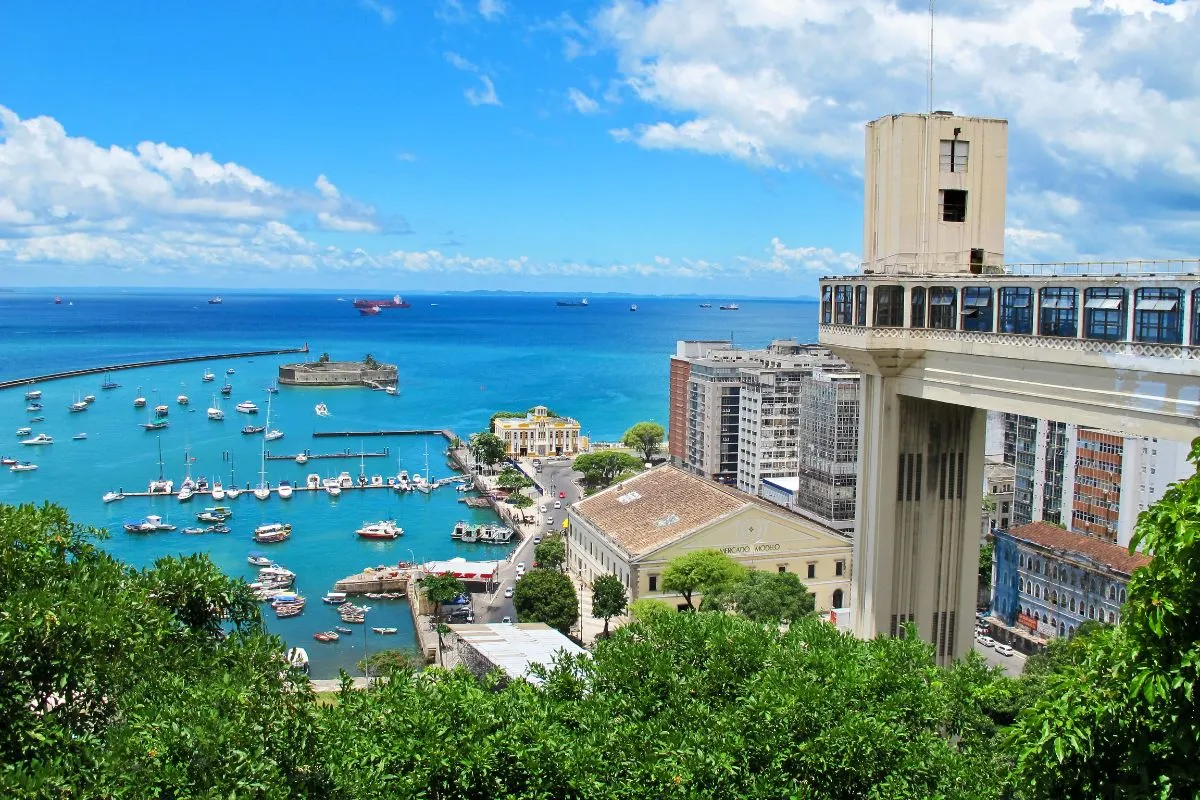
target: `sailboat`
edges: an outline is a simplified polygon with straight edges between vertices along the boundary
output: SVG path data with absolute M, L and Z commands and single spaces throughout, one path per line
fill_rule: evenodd
M 230 482 L 229 487 L 224 490 L 225 496 L 230 499 L 235 499 L 241 494 L 242 490 L 237 485 L 235 479 L 233 456 L 231 451 L 229 455 L 230 461 L 230 467 L 231 471 L 230 476 Z
M 215 375 L 208 369 L 206 369 L 202 377 L 202 382 L 211 382 L 215 380 Z
M 260 500 L 267 500 L 270 496 L 270 490 L 265 478 L 265 447 L 266 441 L 264 437 L 261 449 L 260 476 L 260 480 L 253 492 L 256 498 Z M 270 396 L 268 396 L 267 421 L 267 426 L 269 429 L 270 415 Z
M 429 463 L 428 442 L 425 443 L 425 472 L 423 476 L 418 476 L 414 477 L 413 484 L 417 490 L 427 494 L 431 492 L 433 485 L 429 469 Z
M 189 397 L 183 392 L 186 388 L 186 384 L 181 382 L 181 393 L 177 397 L 177 403 L 182 406 L 185 406 L 189 404 Z
M 147 399 L 142 395 L 142 391 L 139 385 L 136 390 L 136 395 L 132 405 L 136 408 L 141 408 L 147 406 Z
M 185 445 L 185 464 L 186 472 L 184 480 L 177 495 L 177 499 L 181 502 L 190 501 L 196 490 L 196 484 L 193 480 L 190 473 L 190 469 L 192 461 L 189 448 Z
M 104 375 L 104 379 L 100 387 L 103 390 L 112 390 L 120 387 L 120 384 L 112 380 L 107 371 Z
M 161 408 L 165 409 L 165 406 L 156 406 L 152 416 L 148 416 L 147 422 L 142 424 L 143 428 L 148 431 L 157 431 L 167 428 L 169 424 L 167 419 L 157 410 Z M 145 398 L 137 398 L 141 400 L 145 406 Z
M 172 493 L 173 483 L 164 477 L 164 465 L 161 444 L 161 437 L 158 437 L 158 456 L 159 474 L 157 479 L 149 482 L 148 492 L 153 495 L 168 495 Z

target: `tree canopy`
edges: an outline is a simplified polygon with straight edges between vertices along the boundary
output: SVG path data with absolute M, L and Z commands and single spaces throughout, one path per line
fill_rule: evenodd
M 515 584 L 513 603 L 520 622 L 542 622 L 566 634 L 579 616 L 579 602 L 570 577 L 561 572 L 543 568 L 535 568 L 524 575 Z
M 704 596 L 703 604 L 705 608 L 733 611 L 750 619 L 761 622 L 791 622 L 813 613 L 815 603 L 807 588 L 796 574 L 787 572 L 782 573 L 757 570 L 749 570 L 743 578 L 717 585 Z
M 643 462 L 650 462 L 659 449 L 665 437 L 665 431 L 662 425 L 654 422 L 644 421 L 635 424 L 626 431 L 622 438 L 622 443 L 627 447 L 640 453 L 643 457 Z
M 534 485 L 532 481 L 518 469 L 509 466 L 504 468 L 496 478 L 497 485 L 504 488 L 515 490 L 530 487 Z
M 697 592 L 703 593 L 716 589 L 722 585 L 742 579 L 745 575 L 745 569 L 723 553 L 714 549 L 701 549 L 678 557 L 669 562 L 662 576 L 662 587 L 664 592 L 682 594 L 689 609 L 694 609 L 693 594 Z
M 429 602 L 435 605 L 435 616 L 440 617 L 442 606 L 452 602 L 460 595 L 467 592 L 467 588 L 464 582 L 450 573 L 426 575 L 418 580 L 419 588 Z
M 627 609 L 628 599 L 625 585 L 617 575 L 611 573 L 599 576 L 592 582 L 592 612 L 594 617 L 605 620 L 603 634 L 606 638 L 609 634 L 609 624 L 612 617 L 622 615 Z
M 583 483 L 591 489 L 602 488 L 612 484 L 620 476 L 642 469 L 643 463 L 633 456 L 616 450 L 604 450 L 598 452 L 584 454 L 576 457 L 573 463 L 573 470 L 583 473 Z
M 491 467 L 505 458 L 506 450 L 504 442 L 492 432 L 481 432 L 471 435 L 468 444 L 468 449 L 477 462 Z
M 539 567 L 554 570 L 560 570 L 566 559 L 566 547 L 562 536 L 552 535 L 545 538 L 535 546 L 534 555 L 535 561 Z

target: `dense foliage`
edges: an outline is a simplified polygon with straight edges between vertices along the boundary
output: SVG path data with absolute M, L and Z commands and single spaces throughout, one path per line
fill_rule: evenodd
M 434 607 L 434 616 L 440 620 L 443 606 L 452 602 L 461 595 L 467 592 L 466 584 L 449 572 L 444 574 L 429 574 L 418 579 L 418 587 L 425 597 Z
M 519 470 L 510 466 L 503 469 L 496 479 L 497 486 L 515 491 L 535 485 L 530 479 Z
M 562 632 L 566 633 L 579 617 L 579 601 L 569 576 L 559 571 L 536 567 L 517 580 L 514 591 L 513 603 L 520 622 L 542 622 Z
M 633 474 L 643 467 L 643 462 L 630 454 L 614 450 L 602 450 L 602 451 L 580 455 L 573 461 L 573 470 L 582 473 L 582 481 L 589 491 L 609 486 L 620 478 Z
M 649 462 L 658 451 L 665 437 L 665 431 L 662 425 L 652 422 L 638 422 L 625 432 L 622 438 L 622 443 L 627 447 L 641 454 L 644 462 Z
M 566 559 L 566 547 L 564 539 L 561 535 L 549 535 L 535 546 L 534 553 L 535 565 L 542 568 L 560 571 Z
M 759 622 L 790 622 L 812 613 L 815 607 L 815 600 L 796 574 L 750 570 L 742 577 L 717 586 L 704 595 L 704 608 L 732 611 Z
M 504 459 L 506 454 L 506 448 L 502 439 L 490 432 L 482 432 L 471 435 L 468 442 L 468 449 L 475 461 L 490 468 Z
M 669 562 L 662 576 L 663 592 L 682 594 L 688 609 L 694 608 L 693 595 L 698 592 L 702 594 L 733 582 L 742 580 L 746 575 L 746 570 L 725 554 L 715 549 L 701 549 L 678 557 Z
M 626 611 L 628 602 L 626 587 L 618 576 L 612 573 L 596 577 L 592 584 L 592 613 L 595 618 L 604 620 L 603 636 L 607 637 L 609 633 L 609 626 L 611 618 L 622 614 Z

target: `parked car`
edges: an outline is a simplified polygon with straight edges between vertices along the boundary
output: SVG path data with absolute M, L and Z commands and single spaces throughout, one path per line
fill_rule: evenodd
M 543 537 L 539 536 L 535 536 L 533 539 L 533 543 L 536 545 L 541 543 Z
M 508 616 L 504 616 L 501 621 L 501 623 L 506 624 L 510 624 L 512 621 L 510 617 Z
M 526 568 L 526 564 L 522 561 L 517 563 L 516 568 L 518 572 L 524 572 Z
M 512 598 L 514 592 L 513 587 L 509 586 L 505 588 L 504 593 L 504 598 Z
M 1005 656 L 1012 656 L 1014 652 L 1012 646 L 1005 644 L 999 643 L 995 645 L 995 650 L 997 654 Z
M 985 635 L 976 636 L 976 641 L 985 647 L 991 648 L 996 646 L 996 642 L 992 637 Z

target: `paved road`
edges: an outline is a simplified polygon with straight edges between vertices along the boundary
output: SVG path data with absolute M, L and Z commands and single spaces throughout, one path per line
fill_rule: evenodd
M 1027 656 L 1015 650 L 1012 656 L 1004 656 L 997 653 L 994 648 L 988 648 L 975 641 L 973 646 L 976 652 L 980 654 L 990 667 L 1002 667 L 1010 677 L 1018 677 L 1024 669 Z

